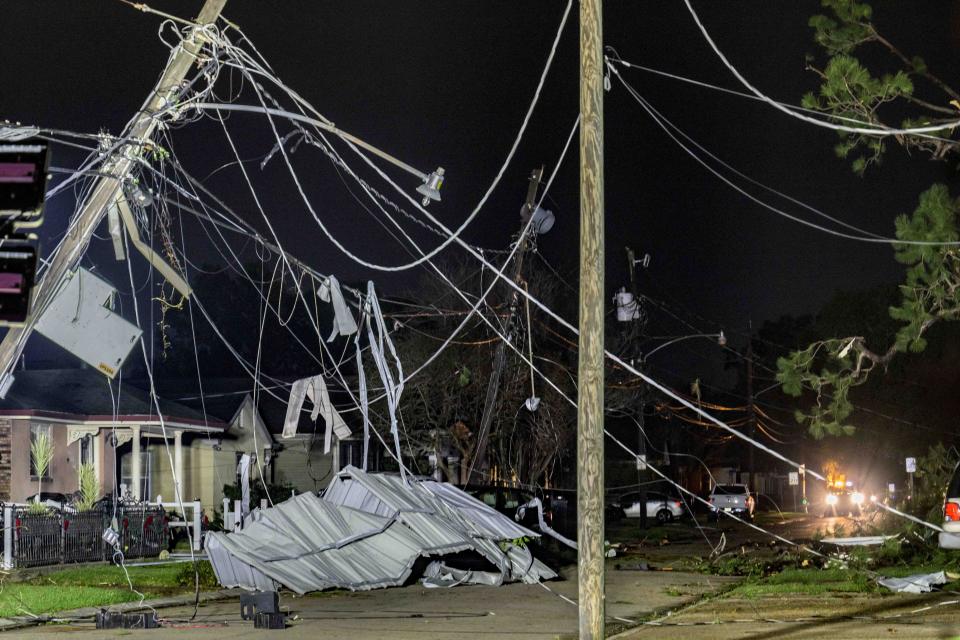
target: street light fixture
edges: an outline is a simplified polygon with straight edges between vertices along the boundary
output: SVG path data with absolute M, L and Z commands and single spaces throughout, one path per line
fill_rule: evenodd
M 421 179 L 424 183 L 415 190 L 423 196 L 422 205 L 426 206 L 432 201 L 440 201 L 440 189 L 444 180 L 445 172 L 442 167 L 428 174 L 423 172 L 353 135 L 338 128 L 331 122 L 280 109 L 251 105 L 216 103 L 191 103 L 183 107 L 203 111 L 235 111 L 253 113 L 260 113 L 312 125 L 366 150 L 395 166 Z
M 423 207 L 428 206 L 431 201 L 441 201 L 440 189 L 443 183 L 445 172 L 441 166 L 435 171 L 430 173 L 424 179 L 424 183 L 415 190 L 424 196 L 422 202 Z

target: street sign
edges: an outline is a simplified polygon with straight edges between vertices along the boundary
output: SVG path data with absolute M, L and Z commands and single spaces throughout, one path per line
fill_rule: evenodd
M 789 472 L 788 476 L 789 478 L 789 485 L 794 486 L 799 485 L 799 472 Z
M 888 486 L 888 492 L 892 494 L 896 492 L 896 487 L 894 483 L 889 483 Z
M 916 458 L 912 457 L 908 457 L 905 459 L 906 473 L 916 473 Z
M 636 469 L 639 471 L 643 471 L 647 469 L 646 460 L 646 454 L 639 454 L 636 459 Z

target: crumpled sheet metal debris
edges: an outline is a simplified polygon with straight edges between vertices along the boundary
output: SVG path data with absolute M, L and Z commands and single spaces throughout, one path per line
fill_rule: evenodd
M 499 586 L 501 579 L 500 575 L 493 572 L 462 569 L 450 567 L 439 561 L 433 561 L 425 568 L 422 583 L 426 588 L 448 588 L 462 584 L 481 584 L 491 586 Z
M 241 532 L 207 534 L 206 549 L 219 582 L 224 586 L 268 591 L 282 585 L 299 593 L 332 588 L 363 590 L 401 585 L 406 582 L 418 557 L 440 557 L 467 551 L 479 553 L 500 571 L 452 573 L 449 566 L 426 577 L 442 587 L 457 581 L 499 585 L 505 581 L 522 580 L 529 583 L 556 577 L 556 573 L 531 555 L 530 551 L 509 541 L 536 535 L 456 488 L 412 479 L 407 486 L 399 477 L 366 473 L 350 466 L 334 479 L 323 498 L 311 493 L 298 495 L 272 508 L 257 511 Z
M 535 508 L 537 513 L 538 525 L 541 531 L 553 537 L 565 545 L 575 550 L 577 549 L 577 543 L 564 536 L 550 527 L 545 521 L 543 513 L 543 506 L 541 500 L 535 497 L 525 504 L 520 506 L 517 513 L 517 518 L 523 518 L 527 508 Z
M 363 590 L 399 585 L 406 581 L 417 558 L 421 556 L 449 554 L 469 550 L 472 545 L 462 536 L 433 535 L 428 539 L 394 518 L 383 517 L 329 503 L 310 492 L 294 497 L 272 508 L 260 511 L 257 520 L 237 533 L 209 533 L 207 539 L 207 553 L 222 586 L 263 590 L 276 588 L 281 585 L 299 593 L 332 588 Z
M 520 580 L 529 583 L 555 578 L 557 573 L 532 556 L 528 549 L 512 544 L 512 540 L 540 537 L 536 533 L 526 528 L 455 486 L 430 480 L 411 479 L 407 484 L 398 476 L 387 474 L 370 474 L 352 466 L 348 466 L 334 477 L 324 494 L 324 499 L 337 504 L 384 516 L 395 516 L 425 536 L 451 527 L 472 541 L 473 549 L 501 568 L 504 581 Z
M 910 593 L 923 593 L 932 591 L 933 586 L 945 584 L 949 581 L 944 571 L 934 573 L 910 575 L 902 578 L 885 578 L 877 580 L 879 584 L 895 592 Z

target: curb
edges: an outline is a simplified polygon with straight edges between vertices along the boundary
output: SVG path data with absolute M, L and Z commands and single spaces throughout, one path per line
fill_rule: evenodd
M 19 616 L 8 618 L 0 618 L 0 632 L 16 630 L 65 619 L 88 618 L 92 619 L 103 607 L 86 607 L 82 608 L 41 615 L 36 617 L 24 616 Z M 122 612 L 134 612 L 152 609 L 158 609 L 192 605 L 195 600 L 195 596 L 191 594 L 145 600 L 142 604 L 135 601 L 108 606 L 112 610 Z M 242 593 L 242 589 L 225 589 L 217 591 L 201 592 L 198 599 L 202 603 L 229 600 L 238 597 Z

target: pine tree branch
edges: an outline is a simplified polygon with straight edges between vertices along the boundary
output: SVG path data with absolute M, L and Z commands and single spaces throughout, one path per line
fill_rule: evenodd
M 925 69 L 918 69 L 912 60 L 910 59 L 888 40 L 879 34 L 874 25 L 868 25 L 874 40 L 885 47 L 915 73 L 924 77 L 932 83 L 936 85 L 953 98 L 960 100 L 960 94 L 938 77 Z

